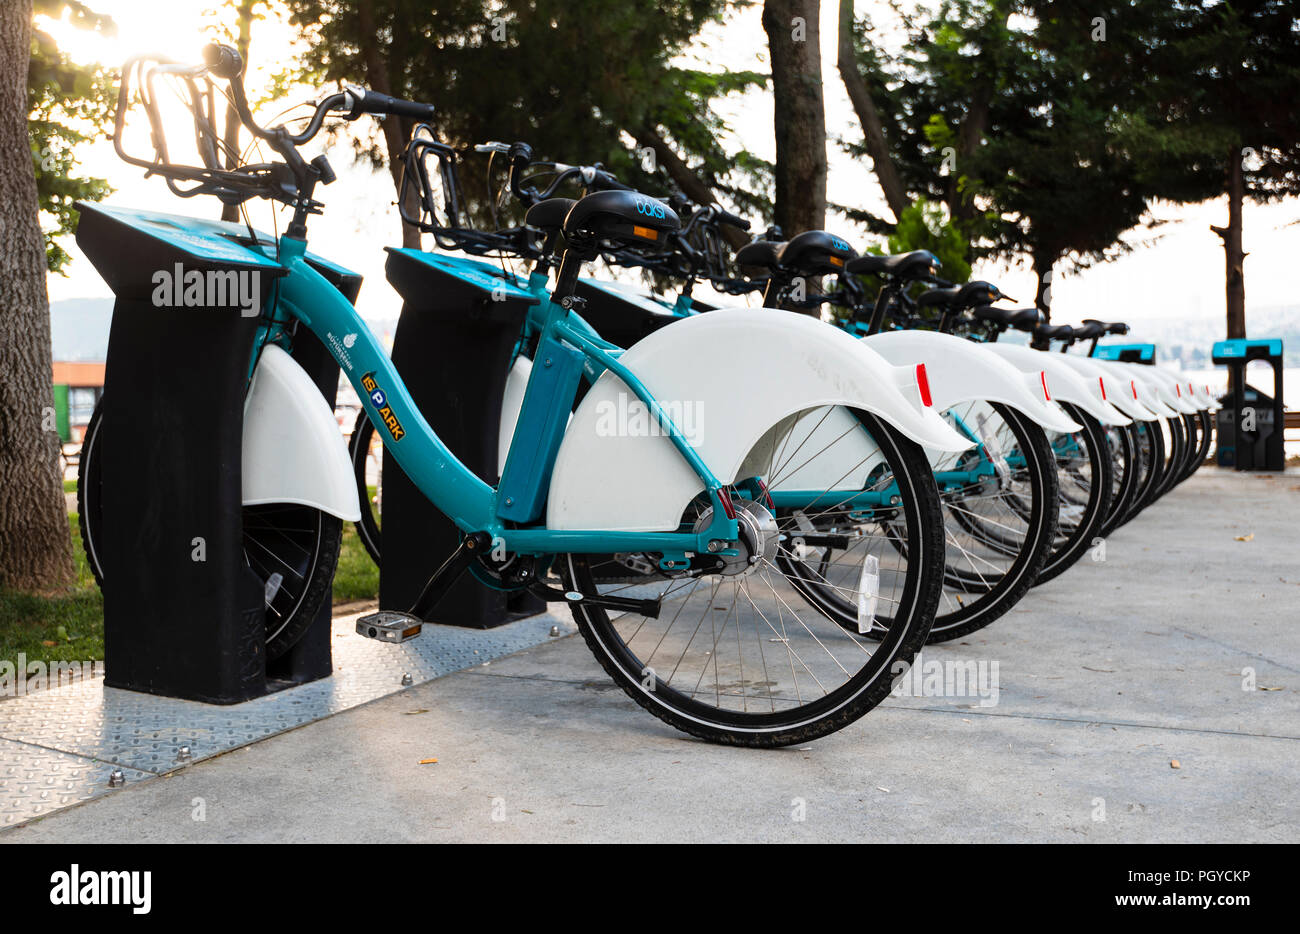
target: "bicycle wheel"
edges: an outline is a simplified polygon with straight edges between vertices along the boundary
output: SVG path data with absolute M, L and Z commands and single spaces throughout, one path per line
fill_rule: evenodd
M 848 725 L 882 701 L 924 642 L 934 612 L 942 570 L 942 525 L 935 482 L 920 448 L 869 413 L 854 412 L 854 451 L 873 450 L 854 470 L 856 490 L 839 490 L 800 509 L 770 509 L 760 501 L 738 500 L 735 507 L 742 526 L 741 555 L 716 559 L 713 569 L 673 574 L 645 574 L 628 584 L 599 579 L 600 568 L 616 559 L 608 555 L 565 555 L 560 570 L 566 586 L 584 595 L 657 596 L 663 601 L 657 619 L 631 612 L 619 614 L 583 601 L 571 605 L 583 637 L 603 668 L 636 703 L 677 729 L 717 743 L 769 748 L 812 740 Z M 774 493 L 798 488 L 799 474 L 822 463 L 847 464 L 833 445 L 814 450 L 812 431 L 769 447 L 761 472 Z M 826 607 L 833 596 L 854 607 L 853 621 Z M 837 542 L 857 563 L 826 559 L 826 549 Z M 711 519 L 709 507 L 687 512 L 688 527 Z M 862 508 L 863 494 L 883 493 L 884 508 Z M 902 552 L 887 543 L 891 535 L 905 539 Z M 824 407 L 801 415 L 814 421 L 820 411 L 846 411 Z
M 1060 504 L 1058 526 L 1051 553 L 1035 582 L 1040 584 L 1053 579 L 1075 564 L 1084 553 L 1094 545 L 1109 511 L 1113 484 L 1111 457 L 1105 429 L 1096 418 L 1071 403 L 1062 403 L 1069 416 L 1083 427 L 1082 431 L 1056 437 L 1052 441 L 1058 472 Z
M 1153 421 L 1134 422 L 1132 427 L 1135 435 L 1139 467 L 1139 480 L 1129 512 L 1124 521 L 1131 521 L 1153 501 L 1165 464 L 1165 448 L 1163 435 L 1157 422 Z
M 942 483 L 940 496 L 944 503 L 946 557 L 943 594 L 928 641 L 933 643 L 959 638 L 990 624 L 1014 606 L 1038 577 L 1050 554 L 1058 521 L 1059 485 L 1053 456 L 1043 429 L 1013 408 L 997 403 L 968 403 L 945 412 L 946 417 L 970 428 L 983 440 L 979 448 L 938 459 L 933 466 Z M 981 472 L 983 477 L 967 480 L 962 475 Z
M 1109 508 L 1098 534 L 1103 538 L 1107 537 L 1122 524 L 1138 487 L 1139 473 L 1135 438 L 1132 425 L 1124 426 L 1109 426 L 1106 431 L 1112 471 L 1112 494 Z
M 1190 476 L 1196 472 L 1200 467 L 1204 465 L 1208 457 L 1210 448 L 1214 439 L 1215 428 L 1214 415 L 1208 411 L 1202 410 L 1197 415 L 1200 428 L 1198 449 L 1188 474 Z
M 1181 415 L 1187 439 L 1187 446 L 1186 455 L 1179 476 L 1174 485 L 1179 485 L 1193 474 L 1203 459 L 1203 447 L 1209 446 L 1203 435 L 1202 423 L 1199 416 L 1203 413 L 1197 413 Z
M 349 442 L 348 448 L 357 487 L 358 500 L 361 505 L 361 518 L 354 525 L 363 546 L 375 564 L 380 567 L 382 542 L 381 521 L 383 452 L 382 444 L 375 438 L 373 425 L 363 408 L 358 414 Z
M 1168 492 L 1177 481 L 1187 452 L 1187 443 L 1183 424 L 1180 416 L 1172 416 L 1161 420 L 1161 431 L 1164 437 L 1166 458 L 1163 472 L 1153 496 L 1153 501 Z
M 312 507 L 286 503 L 242 507 L 242 543 L 244 559 L 265 589 L 266 648 L 268 661 L 282 656 L 307 632 L 323 602 L 329 599 L 341 542 L 342 520 Z M 101 590 L 104 586 L 100 525 L 102 517 L 102 480 L 98 455 L 102 442 L 102 397 L 93 413 L 84 438 L 78 473 L 78 502 L 80 531 L 89 566 Z

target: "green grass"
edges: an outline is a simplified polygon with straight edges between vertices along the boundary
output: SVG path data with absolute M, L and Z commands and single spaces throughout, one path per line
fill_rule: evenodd
M 75 479 L 70 480 L 64 479 L 63 484 L 65 493 L 76 493 L 78 481 Z
M 378 598 L 379 570 L 366 551 L 353 524 L 345 522 L 339 559 L 333 583 L 333 600 L 335 604 Z
M 16 662 L 19 652 L 29 661 L 82 661 L 103 659 L 103 601 L 86 559 L 77 525 L 77 514 L 70 514 L 69 519 L 77 577 L 75 585 L 64 595 L 40 596 L 0 590 L 0 659 Z M 378 570 L 363 547 L 353 525 L 347 522 L 344 529 L 340 558 L 333 585 L 333 601 L 338 603 L 377 598 Z
M 20 652 L 30 661 L 73 661 L 100 660 L 104 658 L 102 597 L 87 563 L 77 527 L 77 515 L 72 513 L 69 517 L 77 579 L 75 585 L 65 594 L 49 597 L 0 590 L 0 659 L 15 661 Z

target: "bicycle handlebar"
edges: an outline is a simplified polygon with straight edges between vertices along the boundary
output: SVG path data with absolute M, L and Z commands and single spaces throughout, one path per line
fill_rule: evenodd
M 347 114 L 347 119 L 355 119 L 364 113 L 379 116 L 390 115 L 407 117 L 424 123 L 434 118 L 436 108 L 432 105 L 398 98 L 354 85 L 346 85 L 343 94 L 352 96 L 352 105 Z
M 160 55 L 130 57 L 123 67 L 114 126 L 114 149 L 123 160 L 165 178 L 174 193 L 184 197 L 210 193 L 233 205 L 256 195 L 297 205 L 300 214 L 318 213 L 319 205 L 311 198 L 315 183 L 331 183 L 335 176 L 322 155 L 308 163 L 296 150 L 316 136 L 330 112 L 341 112 L 350 120 L 365 112 L 376 115 L 393 114 L 427 120 L 433 113 L 433 106 L 396 98 L 351 85 L 317 103 L 305 129 L 291 134 L 284 125 L 262 128 L 253 117 L 242 81 L 246 63 L 237 48 L 214 42 L 203 49 L 203 65 L 183 65 Z M 152 84 L 157 75 L 179 76 L 188 94 L 187 106 L 194 120 L 196 145 L 202 167 L 172 163 L 168 157 L 165 130 Z M 217 79 L 229 83 L 229 100 L 241 124 L 257 138 L 266 141 L 283 163 L 248 165 L 221 165 L 220 154 L 224 145 L 213 108 L 211 86 Z M 126 114 L 132 104 L 132 75 L 136 81 L 135 96 L 145 109 L 150 125 L 155 158 L 146 160 L 128 154 L 121 143 Z M 179 188 L 178 181 L 197 183 L 190 189 Z M 226 153 L 233 163 L 235 153 Z

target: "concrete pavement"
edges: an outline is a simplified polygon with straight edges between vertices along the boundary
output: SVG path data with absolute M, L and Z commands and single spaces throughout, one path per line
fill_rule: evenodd
M 1240 475 L 1207 467 L 1057 580 L 1033 591 L 1015 610 L 979 634 L 925 651 L 926 662 L 974 661 L 997 680 L 996 705 L 990 696 L 896 696 L 848 729 L 803 748 L 761 752 L 711 746 L 678 733 L 639 709 L 610 683 L 577 636 L 446 677 L 3 833 L 0 843 L 117 841 L 896 841 L 1293 842 L 1300 833 L 1300 475 Z

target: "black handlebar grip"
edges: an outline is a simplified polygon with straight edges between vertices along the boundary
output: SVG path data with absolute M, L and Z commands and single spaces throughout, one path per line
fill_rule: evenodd
M 508 152 L 508 158 L 511 164 L 521 163 L 525 165 L 531 163 L 533 156 L 533 152 L 530 146 L 524 142 L 516 142 L 510 145 Z
M 220 78 L 229 80 L 238 77 L 243 71 L 244 65 L 241 54 L 233 47 L 218 43 L 211 43 L 205 47 L 203 54 L 204 60 L 210 72 Z
M 635 190 L 628 186 L 622 183 L 610 173 L 600 170 L 595 170 L 591 187 L 597 190 L 613 190 L 630 191 Z
M 357 111 L 377 115 L 389 115 L 409 117 L 416 120 L 425 121 L 433 119 L 436 110 L 433 105 L 401 99 L 367 89 L 357 107 Z
M 749 230 L 751 225 L 748 220 L 726 211 L 719 208 L 716 211 L 716 217 L 721 222 L 745 231 Z
M 1126 323 L 1120 322 L 1104 322 L 1098 319 L 1083 319 L 1083 323 L 1087 325 L 1096 325 L 1102 328 L 1104 334 L 1127 334 L 1129 331 L 1129 327 Z

